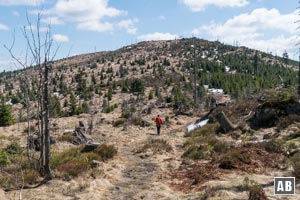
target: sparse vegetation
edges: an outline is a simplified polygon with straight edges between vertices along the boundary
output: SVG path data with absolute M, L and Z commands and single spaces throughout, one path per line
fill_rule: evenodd
M 82 153 L 83 148 L 82 146 L 78 147 L 71 148 L 63 152 L 58 152 L 53 154 L 51 161 L 53 168 L 57 170 L 58 174 L 61 176 L 77 176 L 81 173 L 86 171 L 90 168 L 92 160 L 105 161 L 112 158 L 116 155 L 117 151 L 117 150 L 113 145 L 109 145 L 103 144 L 94 150 L 94 151 L 86 153 Z
M 70 142 L 70 144 L 73 140 L 73 136 L 70 134 L 64 134 L 66 135 L 62 135 L 58 137 L 57 136 L 57 140 L 63 142 Z
M 298 153 L 296 154 L 292 157 L 290 159 L 291 166 L 293 167 L 293 176 L 297 177 L 295 178 L 300 178 L 300 154 Z
M 124 124 L 127 120 L 126 118 L 121 118 L 113 122 L 113 126 L 115 127 L 118 127 Z
M 149 150 L 152 150 L 155 154 L 157 153 L 168 152 L 172 151 L 172 147 L 166 140 L 162 139 L 148 139 L 142 147 L 141 147 L 135 152 L 140 153 L 145 152 Z

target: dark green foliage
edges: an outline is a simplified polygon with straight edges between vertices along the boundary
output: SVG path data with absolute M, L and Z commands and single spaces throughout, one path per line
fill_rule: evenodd
M 69 111 L 69 115 L 71 116 L 76 114 L 77 108 L 77 101 L 75 96 L 73 92 L 70 94 L 70 98 Z
M 117 149 L 113 146 L 115 145 L 110 145 L 102 144 L 93 151 L 95 154 L 99 155 L 102 161 L 104 161 L 108 160 L 112 158 L 117 154 Z
M 182 94 L 182 90 L 178 87 L 174 87 L 172 91 L 173 106 L 177 113 L 180 114 L 187 112 L 191 107 L 193 104 L 192 100 L 183 93 Z
M 0 166 L 3 165 L 9 164 L 10 162 L 9 156 L 8 156 L 7 152 L 6 152 L 1 149 L 0 150 Z
M 144 93 L 145 88 L 145 84 L 143 80 L 141 79 L 135 79 L 131 81 L 130 91 L 134 94 L 138 96 L 141 95 L 145 94 Z
M 14 104 L 20 103 L 20 99 L 19 96 L 15 95 L 13 95 L 9 98 L 11 98 L 11 103 Z
M 5 151 L 10 154 L 20 154 L 24 151 L 24 147 L 23 149 L 18 143 L 11 143 L 13 144 L 9 144 L 6 148 Z
M 154 98 L 153 92 L 152 89 L 149 93 L 148 98 L 150 100 Z
M 2 104 L 0 104 L 0 126 L 9 126 L 15 123 L 15 120 L 12 113 L 12 108 L 9 106 Z
M 163 65 L 166 66 L 170 66 L 170 61 L 165 58 L 164 57 Z
M 226 153 L 229 149 L 229 147 L 227 143 L 220 140 L 215 137 L 216 136 L 210 135 L 206 135 L 208 136 L 201 136 L 193 137 L 186 142 L 184 146 L 188 146 L 187 150 L 184 152 L 183 157 L 185 157 L 193 159 L 208 159 L 221 153 Z
M 53 168 L 53 169 L 57 169 L 60 174 L 61 172 L 63 176 L 77 176 L 81 173 L 87 171 L 90 167 L 93 160 L 105 161 L 114 157 L 117 153 L 117 149 L 112 145 L 109 145 L 103 144 L 101 145 L 91 152 L 85 153 L 81 151 L 85 148 L 83 147 L 77 147 L 71 148 L 63 152 L 59 153 L 54 153 L 52 157 L 51 158 L 51 164 Z
M 62 115 L 62 111 L 60 102 L 58 97 L 55 96 L 51 98 L 50 101 L 50 117 L 55 117 L 53 118 L 61 117 Z

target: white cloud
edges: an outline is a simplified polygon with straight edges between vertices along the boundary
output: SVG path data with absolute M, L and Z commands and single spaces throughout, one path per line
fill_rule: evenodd
M 276 9 L 269 9 L 262 8 L 253 10 L 251 13 L 246 13 L 236 16 L 231 19 L 227 20 L 224 24 L 220 24 L 213 22 L 207 25 L 200 26 L 199 28 L 193 30 L 191 34 L 197 35 L 206 36 L 214 40 L 218 38 L 220 41 L 225 42 L 231 44 L 235 41 L 238 41 L 241 45 L 259 49 L 264 51 L 281 52 L 285 50 L 291 50 L 295 48 L 295 37 L 297 29 L 297 24 L 293 23 L 298 17 L 296 12 L 288 14 L 282 14 Z M 277 32 L 281 32 L 280 36 L 273 35 Z
M 183 0 L 183 3 L 191 9 L 192 11 L 197 12 L 205 10 L 206 7 L 210 5 L 213 5 L 219 7 L 241 7 L 246 5 L 250 3 L 246 0 Z
M 179 36 L 175 34 L 166 33 L 162 33 L 156 32 L 154 33 L 148 34 L 139 36 L 137 39 L 140 40 L 144 41 L 159 40 L 172 40 L 178 38 Z
M 65 23 L 57 17 L 47 17 L 49 18 L 45 18 L 41 19 L 41 21 L 47 24 L 52 25 L 60 25 Z
M 44 0 L 0 0 L 0 5 L 3 6 L 19 6 L 23 5 L 28 6 L 36 6 L 40 5 L 46 1 Z
M 5 25 L 0 23 L 0 30 L 9 30 L 9 27 Z
M 58 0 L 55 5 L 50 11 L 50 13 L 52 13 L 56 14 L 60 18 L 66 21 L 77 22 L 84 22 L 94 20 L 99 20 L 103 18 L 104 17 L 113 17 L 121 15 L 123 11 L 110 7 L 108 7 L 108 0 L 71 0 L 73 1 L 67 0 Z
M 99 21 L 95 20 L 93 21 L 89 21 L 83 22 L 78 24 L 77 28 L 81 30 L 94 31 L 98 32 L 102 32 L 113 31 L 114 27 L 113 29 L 113 24 L 107 22 L 103 23 Z
M 136 29 L 135 25 L 139 20 L 136 18 L 132 19 L 129 19 L 120 21 L 117 25 L 117 27 L 121 29 L 124 29 L 128 32 L 126 33 L 132 34 L 136 34 L 137 30 L 137 27 Z
M 18 17 L 19 15 L 20 17 L 20 13 L 17 11 L 13 11 L 12 13 L 13 15 Z
M 71 0 L 73 1 L 67 0 L 58 0 L 53 7 L 47 10 L 43 11 L 43 15 L 51 15 L 50 19 L 55 19 L 54 23 L 71 22 L 76 23 L 78 29 L 85 30 L 102 32 L 107 31 L 112 31 L 114 28 L 113 24 L 105 21 L 108 18 L 114 17 L 126 14 L 126 12 L 112 7 L 108 7 L 108 0 Z
M 29 30 L 36 31 L 37 31 L 37 26 L 31 25 L 30 27 L 29 25 L 24 27 L 25 29 L 31 31 Z M 39 27 L 39 32 L 49 32 L 49 28 L 47 27 Z
M 54 34 L 53 36 L 53 40 L 57 42 L 68 42 L 69 40 L 68 36 L 59 34 Z
M 158 19 L 162 21 L 166 20 L 166 17 L 163 15 L 159 16 Z

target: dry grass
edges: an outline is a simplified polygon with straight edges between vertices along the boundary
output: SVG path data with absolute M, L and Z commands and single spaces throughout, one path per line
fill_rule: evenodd
M 71 148 L 63 152 L 55 153 L 53 155 L 51 159 L 51 164 L 54 170 L 55 168 L 58 173 L 58 175 L 63 177 L 67 176 L 71 176 L 72 177 L 77 176 L 86 171 L 91 167 L 92 163 L 93 160 L 104 161 L 105 161 L 114 157 L 117 153 L 117 149 L 112 145 L 101 144 L 98 148 L 97 147 L 94 151 L 86 153 L 82 153 L 82 151 L 84 147 L 83 146 Z
M 168 152 L 172 151 L 172 147 L 166 140 L 162 139 L 154 139 L 150 138 L 152 139 L 148 139 L 143 146 L 138 149 L 137 149 L 136 153 L 140 153 L 148 151 L 149 149 L 153 151 L 153 153 L 157 153 Z

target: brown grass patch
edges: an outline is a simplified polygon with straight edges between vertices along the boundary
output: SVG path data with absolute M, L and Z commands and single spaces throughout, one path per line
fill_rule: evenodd
M 171 172 L 172 173 L 171 177 L 173 181 L 171 184 L 171 186 L 173 189 L 187 193 L 192 190 L 202 190 L 201 185 L 206 182 L 210 180 L 215 180 L 219 179 L 221 174 L 225 171 L 221 169 L 217 165 L 209 163 L 205 164 L 194 164 L 190 165 L 190 164 L 183 163 L 179 168 Z
M 231 169 L 252 173 L 264 173 L 267 169 L 272 168 L 277 168 L 280 163 L 284 161 L 284 156 L 278 153 L 269 153 L 262 147 L 258 145 L 244 145 L 244 146 L 233 149 L 227 153 L 222 155 L 216 160 L 213 162 L 219 164 L 219 168 L 226 169 L 233 170 Z
M 172 147 L 166 140 L 162 139 L 148 139 L 144 145 L 138 149 L 137 148 L 136 153 L 140 153 L 145 152 L 150 149 L 154 152 L 152 153 L 157 153 L 168 152 L 172 151 Z

